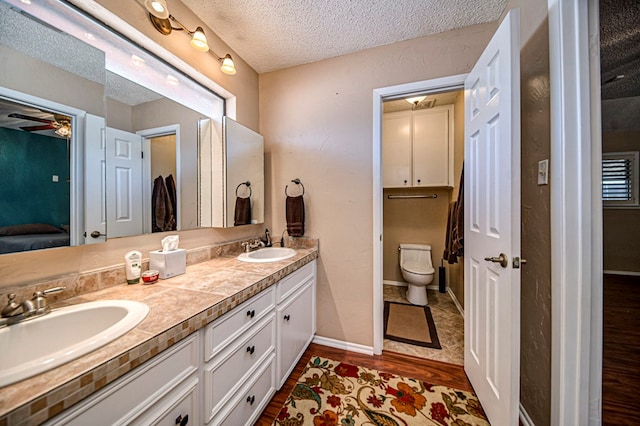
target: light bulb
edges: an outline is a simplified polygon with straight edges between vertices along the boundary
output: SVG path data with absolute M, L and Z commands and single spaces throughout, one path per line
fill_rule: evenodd
M 192 36 L 191 42 L 191 46 L 195 49 L 202 52 L 208 52 L 209 48 L 206 37 L 202 28 L 203 27 L 197 27 L 195 31 Z
M 226 74 L 230 75 L 234 75 L 236 74 L 236 70 L 235 65 L 232 58 L 228 53 L 223 59 L 221 67 L 221 71 Z
M 144 4 L 147 11 L 156 17 L 162 19 L 168 19 L 169 15 L 169 12 L 167 7 L 166 0 L 145 0 Z

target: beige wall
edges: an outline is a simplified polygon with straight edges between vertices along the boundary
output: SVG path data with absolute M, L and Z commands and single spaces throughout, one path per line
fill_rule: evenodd
M 306 188 L 307 235 L 320 238 L 320 255 L 318 267 L 318 335 L 369 346 L 373 344 L 373 280 L 372 129 L 372 91 L 376 88 L 469 72 L 496 28 L 496 23 L 490 23 L 372 49 L 319 62 L 260 75 L 260 131 L 265 137 L 267 183 L 266 220 L 277 236 L 285 227 L 284 186 L 293 178 L 300 177 Z
M 383 204 L 383 231 L 384 235 L 383 252 L 383 279 L 398 282 L 406 282 L 402 275 L 399 265 L 399 243 L 405 243 L 430 244 L 432 248 L 431 256 L 435 271 L 434 278 L 430 285 L 439 285 L 438 268 L 443 254 L 445 242 L 445 234 L 451 189 L 445 188 L 414 188 L 410 189 L 385 189 Z M 402 194 L 436 194 L 438 198 L 414 199 L 387 199 L 387 195 L 399 195 Z
M 640 272 L 640 209 L 636 208 L 626 209 L 619 209 L 603 208 L 603 252 L 604 270 L 613 271 Z M 603 152 L 613 152 L 636 151 L 640 150 L 640 131 L 625 131 L 627 132 L 609 133 L 603 133 Z
M 521 216 L 521 255 L 528 263 L 522 268 L 521 283 L 521 402 L 535 425 L 550 425 L 551 389 L 551 254 L 550 231 L 550 185 L 537 185 L 537 161 L 550 158 L 550 103 L 548 23 L 544 20 L 522 47 L 521 54 Z

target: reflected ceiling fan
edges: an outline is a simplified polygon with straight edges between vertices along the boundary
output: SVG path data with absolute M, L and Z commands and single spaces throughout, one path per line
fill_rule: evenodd
M 50 130 L 55 130 L 54 133 L 61 137 L 71 137 L 71 121 L 70 117 L 60 114 L 53 113 L 54 120 L 24 115 L 17 113 L 10 113 L 7 117 L 15 118 L 43 123 L 42 125 L 20 127 L 20 129 L 31 132 L 35 131 Z

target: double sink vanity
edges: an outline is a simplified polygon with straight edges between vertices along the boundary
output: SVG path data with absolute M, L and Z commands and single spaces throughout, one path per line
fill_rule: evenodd
M 52 313 L 39 318 L 0 329 L 0 339 L 7 354 L 0 357 L 0 425 L 47 424 L 55 425 L 120 424 L 240 425 L 253 423 L 276 391 L 284 383 L 315 333 L 315 300 L 317 241 L 308 240 L 294 250 L 282 248 L 262 249 L 238 255 L 239 251 L 224 250 L 208 260 L 188 266 L 186 274 L 152 284 L 116 285 L 54 303 Z

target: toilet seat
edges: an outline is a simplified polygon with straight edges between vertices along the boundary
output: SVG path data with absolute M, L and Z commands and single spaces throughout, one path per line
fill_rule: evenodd
M 435 270 L 432 266 L 427 266 L 423 264 L 415 262 L 408 262 L 402 265 L 402 269 L 408 272 L 420 275 L 434 274 Z

